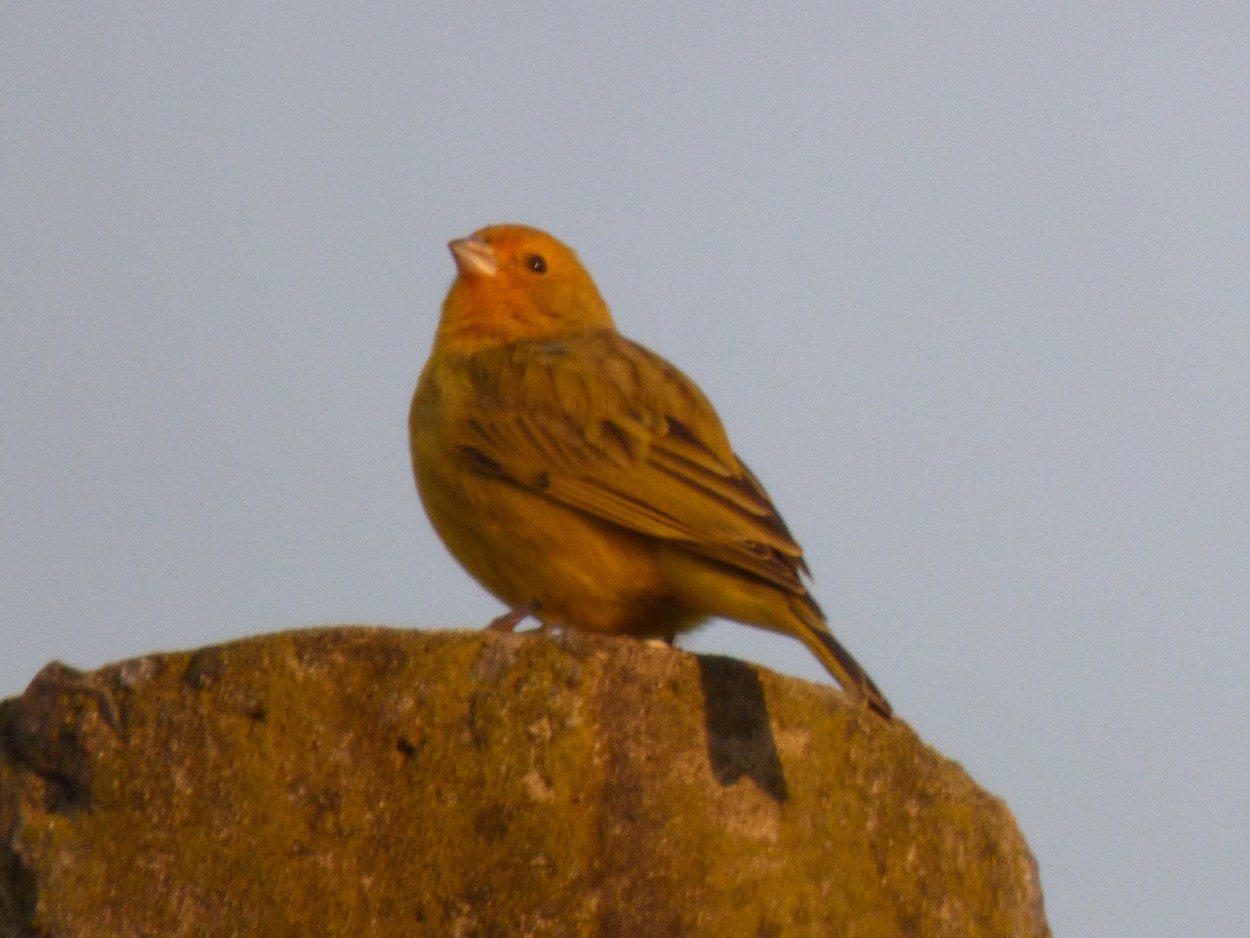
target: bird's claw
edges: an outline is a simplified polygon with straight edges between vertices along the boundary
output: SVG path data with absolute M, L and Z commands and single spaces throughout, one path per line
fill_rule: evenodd
M 534 601 L 529 601 L 492 620 L 487 626 L 488 630 L 507 633 L 512 633 L 520 622 L 537 612 L 538 604 Z

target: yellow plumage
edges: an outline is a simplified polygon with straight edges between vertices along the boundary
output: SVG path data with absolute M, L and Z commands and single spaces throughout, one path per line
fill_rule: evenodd
M 620 335 L 592 280 L 572 251 L 546 233 L 520 226 L 500 224 L 450 244 L 459 272 L 443 307 L 433 349 L 419 380 L 410 413 L 410 443 L 417 486 L 430 521 L 452 554 L 473 577 L 520 616 L 529 611 L 545 623 L 600 633 L 650 637 L 668 637 L 718 615 L 799 638 L 850 694 L 888 718 L 890 705 L 855 660 L 836 642 L 802 581 L 803 555 L 760 484 L 733 452 L 716 412 L 692 381 L 665 360 Z

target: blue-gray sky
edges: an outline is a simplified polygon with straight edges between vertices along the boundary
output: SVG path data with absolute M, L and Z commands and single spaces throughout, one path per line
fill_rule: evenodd
M 1231 4 L 1053 5 L 1045 11 L 976 4 L 641 5 L 369 4 L 6 4 L 0 14 L 0 696 L 14 695 L 49 658 L 89 667 L 155 650 L 194 647 L 260 631 L 348 622 L 424 627 L 479 625 L 500 610 L 446 555 L 421 514 L 407 463 L 405 412 L 452 269 L 445 241 L 504 219 L 544 226 L 579 250 L 627 334 L 671 358 L 701 384 L 804 545 L 833 626 L 919 732 L 1012 806 L 1037 856 L 1056 935 L 1240 935 L 1250 914 L 1250 431 L 1250 6 Z M 687 643 L 823 681 L 819 666 L 794 642 L 719 623 Z

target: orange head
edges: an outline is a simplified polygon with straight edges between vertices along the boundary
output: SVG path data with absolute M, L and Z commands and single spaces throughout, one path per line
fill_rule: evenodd
M 445 300 L 438 332 L 438 341 L 466 348 L 503 344 L 517 340 L 552 338 L 589 328 L 614 328 L 612 317 L 589 274 L 571 249 L 545 232 L 524 226 L 507 224 L 484 227 L 469 237 L 448 243 L 459 272 Z

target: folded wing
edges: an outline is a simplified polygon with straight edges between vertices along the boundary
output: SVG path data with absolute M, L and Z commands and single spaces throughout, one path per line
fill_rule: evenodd
M 481 468 L 578 510 L 648 536 L 665 539 L 797 595 L 807 596 L 799 572 L 806 572 L 801 552 L 760 483 L 733 452 L 715 411 L 692 381 L 663 359 L 609 330 L 593 331 L 550 343 L 522 342 L 477 353 L 468 368 L 474 415 L 457 425 L 457 446 Z

